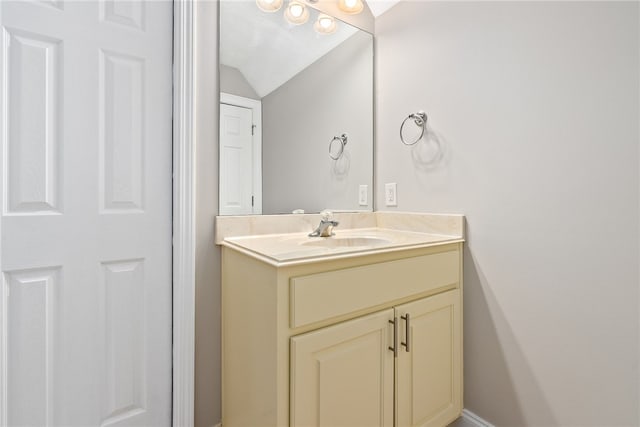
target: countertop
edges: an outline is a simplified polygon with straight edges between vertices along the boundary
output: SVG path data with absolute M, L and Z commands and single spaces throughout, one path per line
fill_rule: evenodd
M 311 262 L 317 262 L 332 259 L 367 255 L 416 248 L 427 247 L 464 241 L 462 234 L 458 235 L 428 233 L 375 227 L 362 228 L 335 230 L 335 235 L 331 237 L 309 237 L 307 232 L 287 233 L 251 236 L 227 237 L 220 243 L 224 246 L 235 249 L 275 266 L 285 266 Z M 323 239 L 333 239 L 334 241 L 323 241 Z

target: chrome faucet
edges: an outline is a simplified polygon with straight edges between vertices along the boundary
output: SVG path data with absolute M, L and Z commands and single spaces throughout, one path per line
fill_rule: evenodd
M 333 227 L 338 226 L 339 222 L 331 219 L 332 213 L 329 211 L 321 211 L 322 218 L 319 225 L 313 232 L 308 235 L 310 237 L 329 237 L 333 235 Z

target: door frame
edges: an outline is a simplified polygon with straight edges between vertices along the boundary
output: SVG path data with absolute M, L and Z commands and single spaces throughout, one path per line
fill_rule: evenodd
M 196 159 L 195 136 L 196 132 L 195 107 L 196 94 L 195 89 L 195 34 L 196 2 L 178 0 L 173 2 L 174 13 L 173 92 L 173 290 L 172 315 L 173 319 L 172 374 L 172 426 L 194 426 L 195 380 L 194 375 L 195 361 L 195 261 L 196 225 L 195 221 L 196 183 L 195 171 Z
M 220 92 L 220 104 L 225 104 L 250 109 L 252 110 L 252 115 L 253 125 L 255 130 L 252 136 L 252 184 L 254 200 L 254 204 L 252 208 L 252 214 L 262 214 L 262 101 L 243 97 L 227 93 Z M 220 196 L 220 191 L 217 192 Z

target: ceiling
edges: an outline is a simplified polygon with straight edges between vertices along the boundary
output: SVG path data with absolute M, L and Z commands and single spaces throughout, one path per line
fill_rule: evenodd
M 311 15 L 307 23 L 297 26 L 289 24 L 283 17 L 283 9 L 273 13 L 266 13 L 257 8 L 255 0 L 229 0 L 220 2 L 220 60 L 221 64 L 238 69 L 259 96 L 264 97 L 353 35 L 358 29 L 345 23 L 338 21 L 338 30 L 332 35 L 318 35 L 312 27 L 319 13 L 310 7 Z M 378 16 L 400 1 L 398 0 L 366 0 L 373 16 Z
M 374 17 L 378 17 L 389 9 L 396 4 L 400 2 L 400 0 L 365 0 L 370 10 Z

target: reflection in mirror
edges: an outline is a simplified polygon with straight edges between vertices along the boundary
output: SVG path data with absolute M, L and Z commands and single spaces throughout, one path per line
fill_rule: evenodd
M 220 77 L 221 98 L 220 119 L 220 215 L 291 213 L 296 210 L 312 213 L 327 209 L 338 211 L 372 210 L 373 152 L 373 35 L 337 20 L 333 23 L 319 20 L 326 16 L 304 4 L 308 17 L 303 24 L 293 25 L 285 19 L 286 2 L 276 12 L 265 12 L 258 8 L 255 0 L 222 0 L 220 4 Z M 317 31 L 335 24 L 335 30 L 330 34 L 321 34 Z

